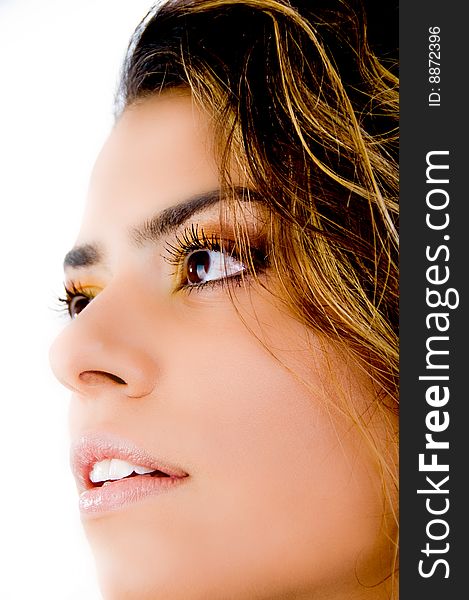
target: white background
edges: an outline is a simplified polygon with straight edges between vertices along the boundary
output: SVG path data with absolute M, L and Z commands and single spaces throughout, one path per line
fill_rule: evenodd
M 69 472 L 67 418 L 68 392 L 56 382 L 49 370 L 47 354 L 50 342 L 66 321 L 53 310 L 58 304 L 55 298 L 61 293 L 63 256 L 74 242 L 86 193 L 88 176 L 96 155 L 113 123 L 113 99 L 121 63 L 130 35 L 151 4 L 151 0 L 0 0 L 0 315 L 1 381 L 0 454 L 1 459 L 0 516 L 1 521 L 0 596 L 3 600 L 98 600 L 100 596 L 97 588 L 92 558 L 80 526 L 74 482 Z

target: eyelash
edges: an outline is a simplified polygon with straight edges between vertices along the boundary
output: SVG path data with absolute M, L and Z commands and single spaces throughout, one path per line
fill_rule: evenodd
M 218 235 L 214 234 L 207 236 L 201 226 L 192 223 L 190 227 L 186 227 L 181 234 L 176 236 L 174 244 L 167 242 L 163 259 L 168 263 L 175 267 L 174 277 L 183 266 L 185 260 L 192 252 L 205 250 L 224 253 L 241 262 L 234 241 L 226 239 L 222 241 Z M 81 297 L 89 302 L 97 295 L 87 291 L 87 287 L 73 282 L 68 286 L 64 284 L 65 297 L 59 297 L 58 301 L 63 305 L 63 310 L 67 312 L 71 318 L 74 318 L 71 312 L 72 303 L 75 298 Z M 199 290 L 208 286 L 215 287 L 226 284 L 227 280 L 240 283 L 249 273 L 249 267 L 238 273 L 230 276 L 195 284 L 179 283 L 176 291 L 184 290 L 188 293 Z M 265 249 L 253 247 L 249 249 L 255 272 L 262 272 L 267 266 L 267 258 Z
M 70 285 L 64 284 L 65 297 L 58 297 L 58 300 L 61 306 L 60 308 L 63 312 L 67 312 L 70 318 L 74 318 L 71 312 L 71 308 L 74 298 L 81 297 L 91 302 L 97 295 L 87 290 L 87 286 L 83 286 L 79 283 L 72 282 Z
M 203 228 L 196 224 L 191 224 L 190 227 L 186 227 L 181 234 L 176 236 L 174 244 L 166 243 L 166 256 L 162 256 L 167 262 L 175 267 L 174 276 L 184 266 L 184 262 L 189 255 L 196 251 L 201 251 L 205 250 L 223 253 L 242 263 L 237 245 L 233 240 L 220 238 L 217 234 L 207 236 Z M 209 286 L 214 287 L 226 285 L 228 280 L 232 283 L 241 283 L 252 270 L 248 265 L 243 270 L 237 274 L 196 284 L 179 283 L 177 291 L 184 290 L 189 293 L 200 290 Z M 262 272 L 266 269 L 268 260 L 263 244 L 261 248 L 252 246 L 249 248 L 249 252 L 252 266 L 256 272 Z

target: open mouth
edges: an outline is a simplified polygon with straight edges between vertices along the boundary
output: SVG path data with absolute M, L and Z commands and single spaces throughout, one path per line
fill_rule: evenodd
M 159 469 L 153 469 L 140 465 L 133 464 L 121 459 L 115 458 L 100 460 L 94 464 L 90 472 L 89 478 L 93 487 L 103 487 L 124 479 L 129 479 L 137 476 L 148 477 L 156 477 L 160 478 L 165 477 L 171 477 L 171 475 Z
M 81 513 L 90 517 L 110 511 L 120 510 L 150 496 L 163 495 L 187 482 L 190 476 L 183 469 L 168 462 L 164 459 L 157 458 L 129 441 L 114 435 L 94 433 L 81 436 L 71 447 L 71 466 L 76 479 L 79 493 L 79 504 Z

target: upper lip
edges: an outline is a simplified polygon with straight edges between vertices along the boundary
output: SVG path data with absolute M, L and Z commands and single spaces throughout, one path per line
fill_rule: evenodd
M 71 468 L 81 492 L 94 487 L 90 479 L 90 474 L 94 464 L 102 460 L 113 458 L 124 460 L 130 463 L 161 471 L 174 478 L 181 478 L 189 476 L 183 469 L 170 463 L 163 459 L 156 458 L 143 449 L 126 439 L 111 435 L 94 433 L 83 435 L 72 444 L 70 456 Z

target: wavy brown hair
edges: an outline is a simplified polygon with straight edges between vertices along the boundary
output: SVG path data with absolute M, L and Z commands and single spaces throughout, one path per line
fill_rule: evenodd
M 123 71 L 119 97 L 119 111 L 148 96 L 180 88 L 190 91 L 196 103 L 211 116 L 217 134 L 222 186 L 231 190 L 230 165 L 240 164 L 250 185 L 270 214 L 269 264 L 282 284 L 282 299 L 298 320 L 330 340 L 344 345 L 375 383 L 377 405 L 384 411 L 397 412 L 398 372 L 398 246 L 397 229 L 398 207 L 398 93 L 395 66 L 377 58 L 368 45 L 366 21 L 360 4 L 338 0 L 314 1 L 263 0 L 170 0 L 155 6 L 141 23 L 130 44 Z M 396 482 L 396 471 L 388 457 L 380 456 L 385 480 Z M 359 414 L 353 419 L 367 433 Z M 393 431 L 391 437 L 397 446 L 397 433 Z

